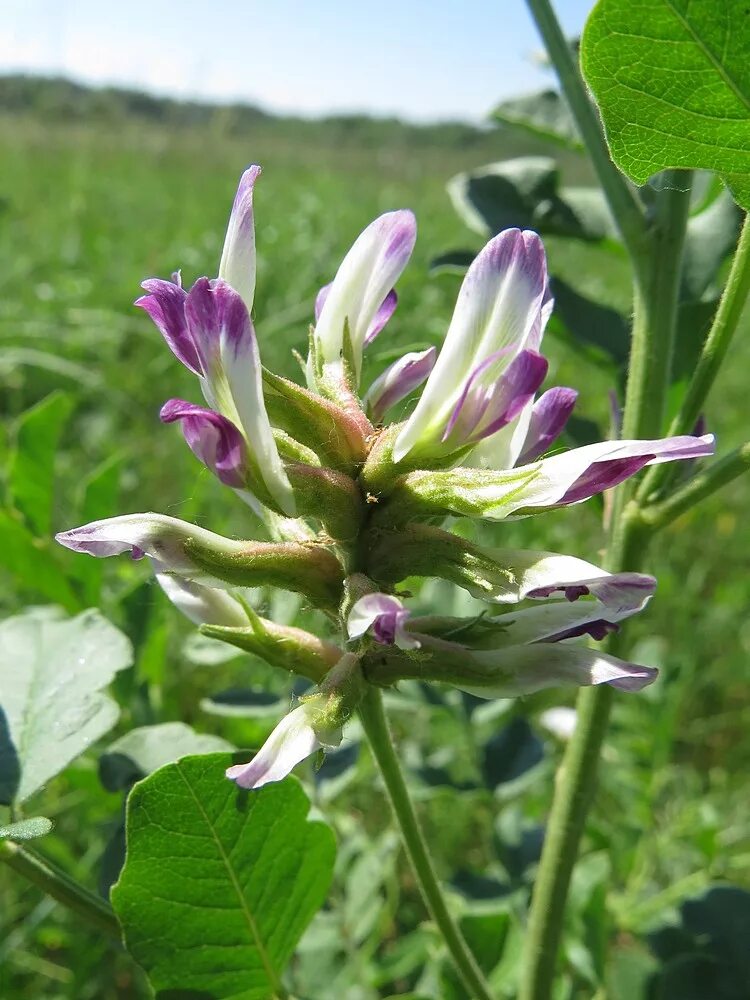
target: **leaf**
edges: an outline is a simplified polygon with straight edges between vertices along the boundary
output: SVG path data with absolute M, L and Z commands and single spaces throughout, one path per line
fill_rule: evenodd
M 15 841 L 22 841 L 34 839 L 48 834 L 53 828 L 53 822 L 47 817 L 38 816 L 29 818 L 4 826 L 0 826 L 0 840 L 7 839 Z
M 544 746 L 540 739 L 535 735 L 528 722 L 523 717 L 515 717 L 505 727 L 487 741 L 483 750 L 482 771 L 486 785 L 493 789 L 503 783 L 514 781 L 541 762 L 544 756 Z
M 69 611 L 76 611 L 82 606 L 57 562 L 59 546 L 54 548 L 51 540 L 36 539 L 22 522 L 19 516 L 0 510 L 0 569 L 11 575 L 16 590 L 25 591 L 37 598 L 41 597 L 59 604 Z
M 10 501 L 24 516 L 29 526 L 37 535 L 45 537 L 50 535 L 52 527 L 52 511 L 54 491 L 54 467 L 59 441 L 66 422 L 73 408 L 73 399 L 57 390 L 20 416 L 17 424 L 15 446 L 11 455 L 8 477 Z
M 701 212 L 690 217 L 687 224 L 683 261 L 681 300 L 688 302 L 702 300 L 707 292 L 718 296 L 720 289 L 717 280 L 718 273 L 724 261 L 736 246 L 742 219 L 742 213 L 727 192 L 723 190 L 719 196 Z
M 448 192 L 456 211 L 467 225 L 484 236 L 491 236 L 511 227 L 534 229 L 543 234 L 567 236 L 592 241 L 618 237 L 602 192 L 593 188 L 560 188 L 557 161 L 547 157 L 521 157 L 488 165 L 477 170 L 457 174 L 448 183 Z
M 70 620 L 30 612 L 8 619 L 0 625 L 0 803 L 23 802 L 112 727 L 120 712 L 116 703 L 102 691 L 117 672 L 132 664 L 132 650 L 127 638 L 96 611 L 89 610 Z M 4 712 L 7 726 L 1 725 Z
M 572 347 L 589 355 L 592 359 L 601 361 L 603 357 L 618 368 L 625 366 L 629 355 L 630 343 L 629 327 L 626 318 L 616 310 L 584 296 L 560 278 L 553 276 L 550 281 L 550 288 L 554 298 L 555 306 L 550 322 L 550 332 L 563 337 Z
M 123 790 L 133 783 L 165 765 L 185 756 L 234 750 L 232 744 L 220 737 L 211 734 L 199 733 L 183 722 L 168 722 L 160 724 L 135 728 L 111 744 L 99 759 L 99 777 L 104 787 L 109 791 L 115 792 Z
M 171 763 L 137 784 L 129 797 L 127 815 L 127 861 L 111 896 L 130 953 L 146 969 L 155 992 L 170 991 L 173 996 L 203 995 L 218 1000 L 263 1000 L 280 994 L 280 977 L 305 927 L 325 899 L 331 882 L 335 848 L 333 834 L 325 824 L 306 819 L 310 804 L 299 782 L 292 778 L 246 793 L 224 778 L 224 770 L 234 759 L 228 754 L 210 754 Z
M 581 61 L 583 74 L 599 105 L 612 157 L 617 165 L 635 182 L 643 185 L 651 175 L 665 168 L 706 168 L 720 173 L 743 208 L 750 208 L 750 66 L 747 55 L 750 50 L 750 19 L 747 15 L 747 5 L 736 0 L 599 0 L 588 18 L 582 38 Z
M 539 92 L 503 101 L 491 112 L 491 117 L 503 124 L 521 128 L 542 138 L 558 143 L 568 149 L 583 150 L 583 146 L 573 117 L 566 103 L 559 93 L 552 89 Z

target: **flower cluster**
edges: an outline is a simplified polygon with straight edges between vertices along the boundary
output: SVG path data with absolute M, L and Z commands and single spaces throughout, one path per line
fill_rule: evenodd
M 536 398 L 549 367 L 540 347 L 552 308 L 543 243 L 535 232 L 508 229 L 489 241 L 466 273 L 443 345 L 404 355 L 363 390 L 361 384 L 363 352 L 381 333 L 398 304 L 394 286 L 410 258 L 416 238 L 416 219 L 406 210 L 384 213 L 363 231 L 316 300 L 304 386 L 263 369 L 252 316 L 256 272 L 253 197 L 259 166 L 244 173 L 232 208 L 217 278 L 200 277 L 188 291 L 176 273 L 171 280 L 148 279 L 136 304 L 148 313 L 177 359 L 196 375 L 204 404 L 172 398 L 162 406 L 161 421 L 178 424 L 194 455 L 262 519 L 267 540 L 237 541 L 160 514 L 131 514 L 89 524 L 56 536 L 64 546 L 99 557 L 125 552 L 151 561 L 157 580 L 173 603 L 204 630 L 319 685 L 280 724 L 251 763 L 231 768 L 227 776 L 248 789 L 282 778 L 304 757 L 340 742 L 342 727 L 370 684 L 388 686 L 408 677 L 447 683 L 484 697 L 512 697 L 557 684 L 609 684 L 633 692 L 651 681 L 656 673 L 574 641 L 582 636 L 600 639 L 646 605 L 656 580 L 637 573 L 612 574 L 571 555 L 480 547 L 440 526 L 449 514 L 496 521 L 581 502 L 654 463 L 697 458 L 713 452 L 711 435 L 650 441 L 608 441 L 545 456 L 561 434 L 577 398 L 574 389 L 554 386 Z M 526 603 L 514 612 L 477 618 L 413 617 L 396 593 L 400 580 L 417 575 L 447 579 L 490 604 Z M 339 643 L 259 618 L 243 598 L 242 588 L 268 584 L 299 593 L 339 625 Z M 405 421 L 385 423 L 386 416 L 403 410 L 421 385 L 420 397 Z

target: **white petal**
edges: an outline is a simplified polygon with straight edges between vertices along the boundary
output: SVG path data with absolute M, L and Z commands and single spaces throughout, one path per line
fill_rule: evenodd
M 254 164 L 246 170 L 241 177 L 229 220 L 218 273 L 219 277 L 224 280 L 240 294 L 247 308 L 248 313 L 252 313 L 256 278 L 256 254 L 253 209 L 253 187 L 262 169 Z
M 338 365 L 341 359 L 345 323 L 348 322 L 355 363 L 358 376 L 364 343 L 372 321 L 406 265 L 413 249 L 416 236 L 416 224 L 413 214 L 406 209 L 383 214 L 361 233 L 344 259 L 327 293 L 315 329 L 315 335 L 324 363 Z
M 536 233 L 511 229 L 498 234 L 478 255 L 465 276 L 443 347 L 416 408 L 397 440 L 394 450 L 394 459 L 399 462 L 419 441 L 440 440 L 451 413 L 467 379 L 478 365 L 500 350 L 508 350 L 507 363 L 522 349 L 537 349 L 541 341 L 543 321 L 549 311 L 546 264 L 542 243 Z
M 563 684 L 584 686 L 608 683 L 623 690 L 636 691 L 652 682 L 658 673 L 655 669 L 634 664 L 586 647 L 561 644 L 538 644 L 533 645 L 509 647 L 496 651 L 474 653 L 473 658 L 487 667 L 497 668 L 497 673 L 484 684 L 457 685 L 460 689 L 484 698 L 504 697 L 516 697 Z
M 159 564 L 152 560 L 157 581 L 168 598 L 180 611 L 196 624 L 209 624 L 243 628 L 248 625 L 247 615 L 240 603 L 227 592 L 178 578 L 171 574 L 159 571 Z
M 227 769 L 226 776 L 236 782 L 238 786 L 247 789 L 257 789 L 268 783 L 281 780 L 289 774 L 298 763 L 324 747 L 312 726 L 312 717 L 315 710 L 311 708 L 309 703 L 303 703 L 282 719 L 270 735 L 260 750 L 248 764 L 233 766 Z

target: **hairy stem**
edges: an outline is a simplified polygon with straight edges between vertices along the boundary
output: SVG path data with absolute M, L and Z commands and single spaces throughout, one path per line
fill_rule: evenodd
M 119 941 L 121 937 L 120 927 L 110 906 L 56 866 L 31 849 L 10 841 L 3 841 L 0 845 L 0 859 L 10 867 L 43 890 L 50 896 L 86 920 L 94 928 L 103 932 Z
M 578 697 L 576 730 L 568 745 L 558 775 L 530 911 L 519 1000 L 549 1000 L 553 986 L 568 891 L 595 786 L 599 758 L 607 730 L 614 693 L 607 685 L 583 689 Z M 683 242 L 687 218 L 690 183 L 689 175 L 668 171 L 658 198 L 647 260 L 649 270 L 636 284 L 629 374 L 623 421 L 623 437 L 657 437 L 661 430 L 673 348 Z M 649 534 L 630 498 L 633 490 L 626 483 L 616 493 L 608 547 L 607 566 L 613 572 L 636 571 L 641 567 Z M 609 648 L 615 652 L 621 644 L 619 636 L 613 636 Z M 640 262 L 633 261 L 636 272 Z
M 635 193 L 611 160 L 597 113 L 589 97 L 571 48 L 563 33 L 549 0 L 527 0 L 527 4 L 558 76 L 563 93 L 573 115 L 620 233 L 636 268 L 636 273 L 640 273 L 643 255 L 648 242 L 644 214 Z
M 692 432 L 700 416 L 706 400 L 720 369 L 739 323 L 750 289 L 750 217 L 746 215 L 728 278 L 710 330 L 700 355 L 682 404 L 669 430 L 670 435 L 688 434 Z M 670 477 L 670 469 L 665 465 L 657 465 L 652 468 L 644 478 L 637 492 L 638 500 L 644 500 L 662 490 Z
M 441 934 L 456 967 L 472 1000 L 492 1000 L 492 995 L 475 959 L 448 909 L 437 878 L 429 851 L 417 819 L 390 735 L 380 692 L 376 687 L 371 685 L 359 709 L 360 718 L 373 754 L 380 770 L 394 814 L 401 831 L 406 850 L 427 907 Z
M 647 528 L 653 531 L 662 529 L 706 497 L 750 469 L 750 443 L 746 443 L 695 476 L 661 503 L 650 505 L 641 510 L 640 517 Z

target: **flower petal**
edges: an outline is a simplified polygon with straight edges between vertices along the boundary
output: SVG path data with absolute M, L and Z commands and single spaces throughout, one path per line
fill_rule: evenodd
M 545 358 L 535 351 L 521 350 L 497 378 L 493 370 L 499 359 L 496 354 L 477 367 L 468 380 L 443 434 L 443 441 L 451 440 L 455 447 L 479 441 L 492 435 L 516 419 L 520 413 L 531 401 L 546 375 L 548 364 Z
M 347 322 L 358 376 L 363 346 L 367 337 L 373 337 L 392 311 L 390 291 L 409 260 L 416 238 L 416 223 L 413 213 L 405 209 L 383 214 L 362 232 L 344 259 L 322 302 L 315 329 L 315 336 L 323 363 L 338 365 L 342 356 L 345 326 Z
M 311 714 L 307 704 L 303 703 L 282 719 L 272 732 L 260 750 L 248 764 L 231 766 L 226 771 L 226 776 L 235 781 L 238 786 L 245 789 L 257 789 L 268 783 L 282 780 L 289 775 L 296 765 L 324 747 L 312 727 Z
M 486 619 L 487 627 L 497 627 L 498 633 L 488 632 L 482 646 L 486 648 L 559 640 L 586 634 L 598 639 L 614 628 L 606 628 L 641 611 L 652 597 L 656 584 L 655 578 L 646 575 L 622 573 L 589 579 L 586 583 L 562 583 L 554 589 L 550 587 L 527 592 L 526 597 L 535 597 L 559 591 L 577 595 L 573 600 L 555 601 Z M 594 600 L 577 600 L 589 594 Z
M 381 422 L 387 410 L 406 397 L 425 381 L 434 365 L 437 354 L 436 347 L 431 347 L 424 351 L 407 353 L 391 365 L 373 382 L 364 399 L 365 404 L 369 406 L 374 421 Z
M 634 664 L 596 650 L 574 645 L 556 644 L 538 644 L 508 647 L 495 651 L 472 653 L 473 659 L 489 670 L 486 682 L 455 685 L 461 689 L 483 698 L 506 697 L 517 697 L 562 684 L 581 686 L 607 684 L 625 691 L 636 692 L 654 681 L 658 673 L 655 668 Z
M 399 461 L 420 442 L 429 443 L 440 439 L 467 379 L 476 368 L 497 352 L 509 350 L 507 362 L 522 349 L 538 350 L 551 303 L 548 288 L 546 262 L 543 245 L 536 233 L 511 228 L 494 237 L 478 255 L 465 276 L 442 350 L 417 407 L 398 438 L 394 450 L 394 460 Z
M 261 172 L 260 166 L 252 165 L 242 174 L 231 212 L 219 267 L 218 275 L 239 293 L 249 313 L 252 313 L 256 278 L 256 256 L 253 205 L 253 192 L 255 183 Z
M 153 321 L 178 360 L 197 375 L 202 375 L 202 368 L 198 353 L 188 330 L 185 315 L 185 305 L 187 294 L 177 282 L 155 278 L 142 281 L 142 287 L 149 293 L 135 301 L 136 306 L 145 310 Z
M 185 309 L 188 326 L 199 353 L 210 388 L 210 398 L 223 415 L 243 430 L 246 442 L 262 480 L 284 514 L 291 515 L 295 513 L 294 497 L 274 440 L 263 397 L 261 364 L 255 334 L 247 309 L 237 292 L 223 281 L 209 281 L 203 277 L 197 281 L 188 295 Z
M 247 448 L 241 433 L 232 422 L 212 410 L 178 399 L 171 399 L 165 403 L 160 412 L 160 419 L 167 424 L 180 420 L 185 439 L 195 456 L 225 484 L 236 489 L 241 489 L 247 485 L 248 472 L 247 465 Z
M 564 387 L 554 387 L 543 394 L 534 404 L 531 410 L 529 425 L 521 454 L 517 460 L 517 464 L 526 464 L 533 461 L 547 451 L 562 432 L 573 410 L 578 394 L 575 389 Z
M 692 459 L 712 454 L 714 450 L 714 436 L 709 434 L 701 437 L 683 436 L 662 439 L 601 442 L 576 449 L 542 460 L 539 464 L 539 473 L 521 490 L 517 499 L 519 508 L 548 506 L 577 503 L 618 484 L 647 465 L 678 460 Z
M 170 573 L 161 571 L 161 563 L 152 559 L 157 582 L 173 605 L 197 625 L 207 624 L 241 628 L 247 627 L 248 623 L 247 615 L 239 602 L 227 591 L 209 587 L 177 577 Z
M 202 574 L 191 558 L 185 553 L 185 541 L 195 540 L 207 545 L 213 545 L 218 541 L 227 541 L 214 533 L 189 523 L 165 515 L 150 513 L 139 513 L 95 521 L 80 527 L 56 534 L 55 540 L 73 551 L 85 553 L 100 558 L 131 552 L 135 558 L 141 558 L 145 555 L 158 562 L 166 571 L 187 574 L 189 578 L 199 578 Z
M 357 638 L 372 630 L 373 637 L 377 642 L 390 645 L 394 644 L 403 649 L 419 648 L 420 642 L 405 629 L 405 622 L 410 616 L 410 612 L 396 596 L 381 593 L 371 593 L 360 598 L 352 607 L 347 622 L 347 630 L 350 638 Z
M 382 330 L 394 313 L 398 303 L 398 297 L 395 289 L 391 289 L 388 293 L 375 314 L 367 330 L 364 340 L 364 347 L 368 346 L 377 336 Z

